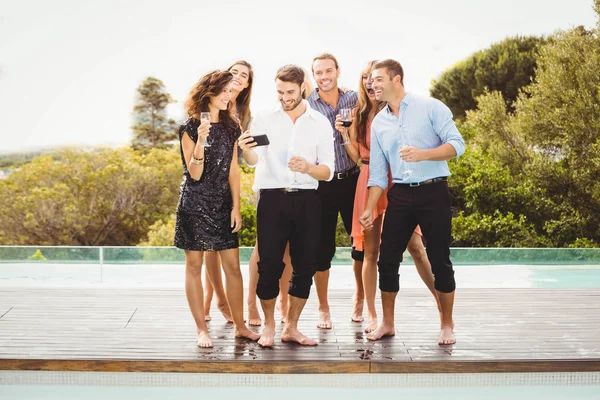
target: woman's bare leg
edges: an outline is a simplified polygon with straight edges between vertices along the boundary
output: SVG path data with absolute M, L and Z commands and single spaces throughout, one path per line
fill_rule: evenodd
M 216 295 L 218 309 L 222 313 L 224 318 L 229 322 L 233 322 L 230 309 L 229 308 L 222 280 L 221 267 L 221 260 L 218 252 L 205 252 L 205 264 L 209 285 L 205 280 L 205 289 L 210 286 Z M 211 293 L 211 297 L 208 301 L 208 305 L 210 308 L 210 302 L 212 298 L 212 291 Z M 206 295 L 205 297 L 205 308 L 207 306 Z
M 281 278 L 279 282 L 280 291 L 279 296 L 276 303 L 276 307 L 279 311 L 281 316 L 281 322 L 285 323 L 287 319 L 288 307 L 288 293 L 290 284 L 290 280 L 292 275 L 292 269 L 291 258 L 289 252 L 289 244 L 288 242 L 284 255 L 284 259 L 285 267 Z
M 219 252 L 226 278 L 226 283 L 227 299 L 235 327 L 235 336 L 246 338 L 253 340 L 258 340 L 261 336 L 257 333 L 253 332 L 245 326 L 243 307 L 244 309 L 243 279 L 240 269 L 239 252 L 239 248 L 223 250 Z
M 365 293 L 362 273 L 363 275 L 363 267 L 364 261 L 353 260 L 353 269 L 355 280 L 355 293 L 352 297 L 354 304 L 351 320 L 355 322 L 362 322 L 364 319 L 362 313 L 363 313 Z
M 369 333 L 375 330 L 378 324 L 377 318 L 377 314 L 375 306 L 375 298 L 377 290 L 377 279 L 378 275 L 377 264 L 381 235 L 382 216 L 373 221 L 373 228 L 364 232 L 365 236 L 365 241 L 364 246 L 365 252 L 362 273 L 362 280 L 364 284 L 364 290 L 367 307 L 367 324 L 365 328 L 365 332 Z
M 200 347 L 213 347 L 212 341 L 209 335 L 208 328 L 205 321 L 204 316 L 203 291 L 201 277 L 203 257 L 203 252 L 185 250 L 185 263 L 186 267 L 185 284 L 186 297 L 197 328 L 197 345 Z
M 438 310 L 440 314 L 440 322 L 441 320 L 441 310 L 442 310 L 439 297 L 434 285 L 435 280 L 427 254 L 423 244 L 421 236 L 415 233 L 413 233 L 407 247 L 410 254 L 413 259 L 418 273 L 425 284 L 432 294 L 436 302 Z
M 248 308 L 248 324 L 252 326 L 259 326 L 262 324 L 261 317 L 258 311 L 256 297 L 257 299 L 256 291 L 258 280 L 258 263 L 259 259 L 258 254 L 258 243 L 256 240 L 255 246 L 251 255 L 249 262 L 249 282 L 247 302 Z

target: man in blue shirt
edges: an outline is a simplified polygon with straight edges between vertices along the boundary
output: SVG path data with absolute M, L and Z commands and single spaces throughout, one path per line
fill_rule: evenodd
M 319 320 L 317 326 L 323 329 L 331 329 L 332 325 L 328 297 L 328 290 L 329 272 L 336 249 L 336 231 L 339 212 L 346 231 L 350 236 L 352 229 L 352 220 L 355 194 L 357 182 L 360 170 L 356 164 L 347 154 L 346 147 L 352 145 L 346 142 L 339 131 L 335 127 L 335 120 L 341 109 L 352 109 L 356 106 L 357 98 L 357 93 L 353 91 L 342 91 L 338 86 L 340 71 L 337 59 L 329 53 L 323 53 L 313 59 L 312 68 L 313 76 L 318 87 L 307 99 L 311 107 L 327 117 L 332 127 L 332 134 L 334 139 L 335 161 L 335 169 L 332 181 L 319 181 L 318 192 L 320 196 L 322 213 L 321 220 L 320 245 L 317 254 L 317 271 L 314 277 L 315 284 L 319 301 Z M 362 270 L 362 252 L 353 251 L 355 273 Z M 355 315 L 358 311 L 357 306 L 362 308 L 363 298 L 355 298 Z
M 410 238 L 416 226 L 420 224 L 427 246 L 427 253 L 435 279 L 435 285 L 441 304 L 441 332 L 438 344 L 443 345 L 455 343 L 452 314 L 455 288 L 454 273 L 450 259 L 451 229 L 451 200 L 446 178 L 450 175 L 447 160 L 464 154 L 465 144 L 453 121 L 450 109 L 438 100 L 406 93 L 403 84 L 404 71 L 397 61 L 387 59 L 374 64 L 371 77 L 377 100 L 388 103 L 375 117 L 371 129 L 370 177 L 368 182 L 369 192 L 366 208 L 359 219 L 366 230 L 372 228 L 372 213 L 380 197 L 388 185 L 388 168 L 391 169 L 393 185 L 388 192 L 388 203 L 383 226 L 378 267 L 384 319 L 377 329 L 366 337 L 370 340 L 377 340 L 384 336 L 395 335 L 394 320 L 395 299 L 399 290 L 399 265 Z

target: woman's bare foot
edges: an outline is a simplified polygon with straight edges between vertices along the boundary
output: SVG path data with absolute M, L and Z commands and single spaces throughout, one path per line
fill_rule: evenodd
M 210 348 L 214 347 L 212 341 L 207 332 L 202 332 L 197 334 L 197 346 L 203 348 Z
M 375 318 L 369 318 L 366 326 L 364 331 L 367 333 L 370 333 L 374 331 L 377 327 L 377 317 L 373 317 Z
M 205 322 L 211 321 L 212 318 L 210 314 L 210 311 L 209 311 L 205 313 L 205 318 L 204 316 Z
M 367 339 L 373 341 L 381 339 L 382 337 L 395 335 L 395 330 L 393 325 L 389 325 L 385 323 L 382 323 L 373 331 L 367 335 Z
M 352 322 L 360 322 L 364 321 L 364 319 L 362 315 L 364 304 L 364 298 L 362 297 L 361 296 L 359 301 L 359 297 L 355 294 L 352 298 L 354 305 L 353 312 L 351 318 Z
M 281 296 L 279 296 L 276 303 L 276 307 L 277 309 L 280 313 L 281 317 L 280 319 L 281 323 L 285 323 L 287 320 L 287 304 L 283 304 L 283 301 L 281 300 Z
M 282 332 L 281 339 L 282 342 L 293 342 L 297 343 L 301 345 L 310 346 L 314 346 L 319 345 L 317 341 L 309 338 L 304 335 L 296 329 L 284 328 Z
M 220 298 L 217 306 L 219 310 L 227 321 L 228 323 L 232 323 L 233 321 L 228 303 L 225 301 L 221 302 Z
M 275 327 L 269 325 L 265 325 L 265 326 L 258 342 L 262 347 L 271 347 L 274 345 Z
M 332 329 L 332 324 L 329 309 L 325 310 L 327 311 L 323 311 L 319 310 L 319 320 L 317 326 L 318 328 L 325 329 Z
M 235 337 L 238 338 L 244 338 L 256 341 L 261 337 L 261 335 L 252 331 L 246 327 L 245 326 L 240 329 L 236 328 L 235 333 Z
M 446 325 L 442 327 L 438 344 L 441 345 L 448 345 L 455 344 L 456 342 L 455 337 L 453 331 L 453 326 L 450 326 Z
M 252 326 L 260 326 L 262 325 L 262 321 L 256 305 L 257 304 L 251 305 L 249 303 L 248 308 L 248 324 Z

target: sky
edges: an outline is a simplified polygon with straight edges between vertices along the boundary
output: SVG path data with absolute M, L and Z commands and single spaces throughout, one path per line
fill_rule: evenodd
M 208 70 L 227 68 L 234 60 L 245 59 L 253 65 L 255 76 L 251 108 L 254 112 L 273 106 L 275 98 L 274 74 L 281 65 L 295 63 L 309 70 L 314 56 L 322 52 L 330 52 L 338 58 L 341 70 L 340 84 L 351 89 L 357 89 L 361 69 L 368 60 L 390 58 L 400 61 L 404 68 L 406 90 L 427 95 L 431 81 L 456 62 L 509 36 L 522 35 L 548 35 L 559 29 L 567 29 L 580 25 L 590 28 L 596 24 L 591 0 L 515 0 L 493 1 L 481 0 L 395 0 L 347 1 L 223 0 L 118 0 L 91 1 L 79 0 L 0 0 L 0 153 L 79 145 L 125 145 L 131 141 L 132 110 L 138 85 L 149 75 L 163 80 L 167 91 L 178 101 L 168 107 L 169 116 L 179 121 L 183 118 L 183 103 L 192 85 Z

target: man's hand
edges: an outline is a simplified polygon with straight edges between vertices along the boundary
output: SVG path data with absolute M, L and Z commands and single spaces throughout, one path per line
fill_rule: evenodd
M 422 161 L 426 159 L 425 155 L 424 150 L 418 148 L 413 146 L 406 146 L 400 149 L 400 155 L 401 159 L 407 162 L 417 162 Z
M 289 161 L 288 163 L 288 167 L 291 171 L 295 172 L 299 172 L 304 174 L 308 174 L 311 164 L 306 161 L 303 157 L 292 156 Z

